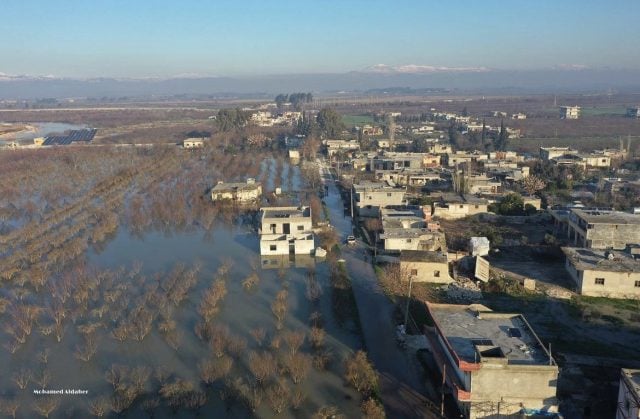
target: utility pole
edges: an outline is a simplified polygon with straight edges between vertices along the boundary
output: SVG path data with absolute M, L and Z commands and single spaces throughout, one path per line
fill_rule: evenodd
M 441 401 L 440 412 L 441 416 L 444 417 L 444 403 L 445 395 L 446 375 L 446 363 L 443 363 L 442 385 L 441 397 Z
M 350 187 L 350 210 L 352 221 L 353 222 L 354 215 L 353 202 L 354 204 L 353 197 L 353 183 Z
M 412 287 L 413 277 L 412 275 L 409 275 L 409 289 L 408 293 L 406 306 L 405 311 L 405 317 L 404 321 L 405 329 L 407 328 L 408 324 L 409 305 L 410 305 Z

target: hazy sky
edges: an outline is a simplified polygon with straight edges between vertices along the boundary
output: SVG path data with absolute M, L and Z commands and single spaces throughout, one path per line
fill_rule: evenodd
M 88 77 L 108 76 L 123 77 L 172 76 L 184 74 L 226 76 L 301 73 L 341 72 L 364 69 L 382 63 L 393 66 L 410 64 L 455 67 L 485 67 L 503 69 L 535 69 L 569 65 L 640 69 L 640 0 L 511 0 L 426 1 L 323 0 L 0 0 L 0 73 Z

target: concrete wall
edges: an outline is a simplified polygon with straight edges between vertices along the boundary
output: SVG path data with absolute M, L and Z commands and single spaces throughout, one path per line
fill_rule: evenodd
M 314 237 L 312 233 L 305 233 L 307 234 L 295 235 L 262 235 L 260 242 L 260 250 L 262 256 L 281 255 L 288 255 L 292 253 L 298 255 L 311 255 L 315 247 Z M 291 251 L 290 244 L 291 246 L 290 240 L 293 240 L 293 252 Z
M 640 280 L 640 272 L 610 272 L 590 270 L 586 270 L 582 271 L 575 268 L 567 257 L 565 267 L 576 284 L 577 292 L 583 295 L 616 298 L 640 298 L 640 287 L 635 287 L 635 282 Z M 596 284 L 596 278 L 604 278 L 604 285 Z
M 245 202 L 254 201 L 259 199 L 262 193 L 262 188 L 259 186 L 254 189 L 249 190 L 229 191 L 212 191 L 211 195 L 212 201 L 227 200 L 236 200 L 241 202 Z
M 619 387 L 617 408 L 616 415 L 616 419 L 633 419 L 640 418 L 640 404 L 639 395 L 631 389 L 624 376 L 621 376 Z
M 406 269 L 406 272 L 413 277 L 413 282 L 445 283 L 449 283 L 453 281 L 449 275 L 447 262 L 410 262 L 400 261 L 400 267 L 402 270 Z
M 586 234 L 586 247 L 600 249 L 612 248 L 615 249 L 624 249 L 626 244 L 635 243 L 640 243 L 640 225 L 636 224 L 621 224 L 617 225 L 609 224 L 594 224 L 592 228 L 587 229 Z
M 488 206 L 485 204 L 472 204 L 466 203 L 456 204 L 452 203 L 445 207 L 434 205 L 433 212 L 433 216 L 445 219 L 460 219 L 471 215 L 488 212 Z
M 504 365 L 487 363 L 483 363 L 482 368 L 471 373 L 471 407 L 470 418 L 481 418 L 492 417 L 491 413 L 499 413 L 503 415 L 516 413 L 523 407 L 535 409 L 547 408 L 551 411 L 557 411 L 557 401 L 556 396 L 558 372 L 557 366 L 537 365 L 516 365 L 510 364 Z M 498 402 L 500 406 L 498 411 Z
M 284 234 L 284 228 L 285 224 L 289 224 L 290 229 L 289 234 L 294 234 L 306 231 L 312 231 L 312 222 L 311 218 L 295 217 L 289 218 L 265 218 L 262 227 L 263 234 Z

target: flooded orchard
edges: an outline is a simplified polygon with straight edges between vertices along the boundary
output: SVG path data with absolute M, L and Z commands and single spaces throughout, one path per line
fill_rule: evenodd
M 2 249 L 3 263 L 0 305 L 4 349 L 0 354 L 0 402 L 6 415 L 21 417 L 155 416 L 252 417 L 309 417 L 319 411 L 328 414 L 338 412 L 351 418 L 360 414 L 361 396 L 344 380 L 345 360 L 362 347 L 357 313 L 345 291 L 332 280 L 340 268 L 331 253 L 326 261 L 307 256 L 260 258 L 256 209 L 216 208 L 210 201 L 189 199 L 193 190 L 181 184 L 183 177 L 204 172 L 207 157 L 177 156 L 171 152 L 153 157 L 168 163 L 160 174 L 133 172 L 119 183 L 122 172 L 111 174 L 109 193 L 63 202 L 66 217 L 49 208 L 42 217 L 17 217 L 3 221 Z M 281 187 L 282 195 L 271 198 L 274 203 L 293 202 L 302 198 L 297 192 L 303 184 L 300 169 L 275 156 L 266 156 L 256 166 L 256 176 L 269 191 Z M 158 223 L 171 216 L 160 212 L 161 200 L 183 193 L 190 205 L 172 208 L 178 221 Z M 16 238 L 17 225 L 24 230 L 35 229 L 38 223 L 41 231 L 27 238 Z M 146 157 L 137 150 L 130 158 L 133 165 Z M 79 390 L 78 394 L 45 394 L 55 390 Z M 171 177 L 170 168 L 186 173 Z M 42 197 L 42 205 L 56 197 Z M 86 211 L 86 225 L 78 225 Z M 154 219 L 144 221 L 141 212 Z

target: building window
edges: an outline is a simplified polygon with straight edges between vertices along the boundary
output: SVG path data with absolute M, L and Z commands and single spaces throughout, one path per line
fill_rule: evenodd
M 406 243 L 411 243 L 412 241 L 412 239 L 406 239 Z
M 605 278 L 595 278 L 595 284 L 598 285 L 604 285 L 605 283 Z
M 270 251 L 276 251 L 277 247 L 276 245 L 270 245 Z
M 417 276 L 418 272 L 418 270 L 416 269 L 411 269 L 410 275 L 413 276 Z
M 636 287 L 640 288 L 640 281 L 635 281 L 634 286 L 635 287 Z
M 434 271 L 434 277 L 439 278 L 440 276 L 440 271 Z
M 459 205 L 459 208 L 462 208 L 460 209 L 464 208 L 464 205 Z
M 392 193 L 387 193 L 387 197 L 391 197 L 392 195 Z
M 479 205 L 475 205 L 475 209 L 478 209 L 479 207 Z
M 304 225 L 298 225 L 297 228 L 298 231 L 303 231 L 304 229 Z

